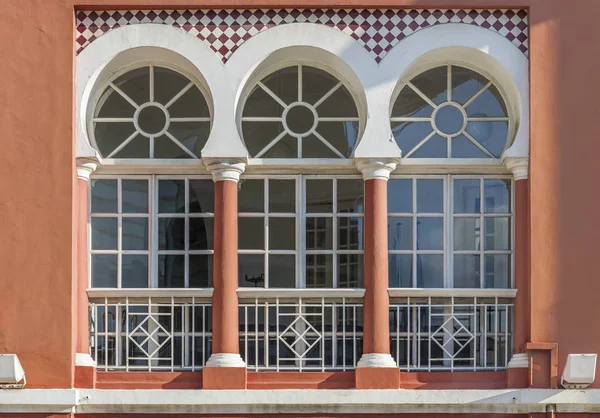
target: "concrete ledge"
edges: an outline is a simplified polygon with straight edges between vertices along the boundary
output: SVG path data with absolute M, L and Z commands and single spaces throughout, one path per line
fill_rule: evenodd
M 600 389 L 572 390 L 522 389 L 486 390 L 260 390 L 114 390 L 80 389 L 63 390 L 57 389 L 0 390 L 0 413 L 48 412 L 53 413 L 190 413 L 216 414 L 221 413 L 269 413 L 273 414 L 298 413 L 339 413 L 343 414 L 360 413 L 366 414 L 389 413 L 450 413 L 544 413 L 547 405 L 556 405 L 556 412 L 587 413 L 600 413 Z

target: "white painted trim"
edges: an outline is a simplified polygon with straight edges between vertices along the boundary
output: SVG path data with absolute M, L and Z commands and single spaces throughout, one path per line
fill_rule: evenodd
M 75 365 L 77 366 L 90 367 L 96 367 L 96 363 L 92 358 L 90 354 L 86 353 L 76 353 Z
M 246 365 L 242 358 L 239 354 L 227 353 L 213 353 L 207 361 L 205 367 L 228 367 L 245 368 Z
M 356 368 L 396 368 L 398 367 L 392 356 L 390 354 L 376 353 L 366 353 L 368 354 L 363 354 L 357 364 Z
M 242 299 L 263 298 L 324 298 L 346 298 L 351 299 L 355 298 L 359 299 L 364 297 L 365 289 L 300 289 L 279 289 L 273 288 L 269 289 L 259 288 L 238 288 L 237 290 L 238 298 Z
M 509 368 L 528 368 L 529 366 L 529 356 L 527 352 L 524 353 L 514 354 L 507 366 Z
M 502 160 L 506 166 L 513 174 L 515 181 L 520 180 L 524 180 L 528 178 L 529 157 L 507 157 Z
M 322 414 L 327 413 L 350 414 L 399 413 L 469 413 L 473 414 L 492 413 L 545 413 L 548 405 L 554 405 L 557 413 L 600 413 L 600 389 L 567 390 L 563 389 L 506 389 L 484 390 L 293 390 L 159 390 L 39 389 L 23 389 L 19 390 L 0 390 L 0 413 L 14 414 L 19 413 L 110 413 L 115 414 L 138 413 L 184 413 L 219 414 L 268 413 L 274 414 L 305 413 Z
M 213 289 L 176 288 L 170 289 L 166 288 L 132 289 L 125 289 L 93 288 L 88 288 L 87 292 L 89 299 L 110 298 L 124 298 L 128 297 L 132 298 L 139 297 L 145 298 L 148 297 L 157 298 L 161 297 L 188 298 L 211 298 L 213 294 Z
M 96 160 L 84 158 L 77 158 L 76 161 L 78 178 L 87 181 L 89 181 L 91 174 L 97 169 L 98 165 L 98 161 Z
M 482 298 L 491 298 L 495 297 L 502 298 L 515 298 L 517 293 L 517 289 L 484 289 L 450 288 L 431 289 L 423 288 L 388 288 L 389 297 L 458 297 L 471 298 L 475 297 Z
M 391 172 L 395 170 L 396 166 L 400 159 L 381 160 L 371 159 L 355 159 L 356 168 L 362 172 L 364 180 L 389 180 Z
M 207 161 L 207 169 L 212 175 L 214 181 L 230 181 L 239 182 L 241 174 L 244 172 L 246 164 L 240 161 Z

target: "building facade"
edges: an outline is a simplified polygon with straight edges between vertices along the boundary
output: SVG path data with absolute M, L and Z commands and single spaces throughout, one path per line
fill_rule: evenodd
M 597 146 L 594 98 L 600 84 L 595 78 L 596 4 L 590 0 L 574 6 L 557 0 L 494 3 L 478 0 L 454 4 L 424 1 L 381 3 L 266 2 L 254 5 L 217 2 L 33 0 L 6 4 L 3 21 L 2 156 L 4 201 L 0 210 L 5 238 L 0 247 L 6 275 L 0 280 L 0 354 L 16 354 L 27 380 L 24 387 L 3 376 L 3 365 L 17 360 L 5 355 L 0 371 L 0 391 L 0 417 L 259 416 L 385 416 L 588 417 L 600 414 L 600 383 L 593 381 L 600 338 L 593 325 L 598 318 L 594 258 L 600 237 L 596 211 L 594 156 Z M 591 376 L 581 388 L 572 388 L 568 379 L 585 353 L 581 374 Z

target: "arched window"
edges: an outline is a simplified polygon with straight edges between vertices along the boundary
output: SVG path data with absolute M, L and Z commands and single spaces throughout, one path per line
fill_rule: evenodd
M 130 70 L 108 82 L 97 101 L 93 114 L 91 134 L 96 147 L 104 158 L 198 158 L 209 136 L 211 116 L 209 107 L 200 86 L 188 77 L 171 69 L 154 65 L 147 65 Z
M 391 123 L 394 137 L 405 158 L 499 158 L 507 147 L 510 128 L 510 118 L 502 94 L 493 81 L 473 70 L 452 64 L 448 64 L 422 72 L 405 82 L 392 106 L 391 115 Z
M 327 72 L 317 68 L 305 65 L 294 65 L 271 73 L 258 82 L 251 91 L 243 107 L 242 122 L 242 134 L 250 155 L 256 158 L 346 158 L 351 156 L 357 141 L 359 122 L 358 111 L 354 100 L 344 82 Z

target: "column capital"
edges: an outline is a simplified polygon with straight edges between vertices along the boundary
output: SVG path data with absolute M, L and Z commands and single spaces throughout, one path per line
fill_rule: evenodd
M 364 180 L 371 180 L 378 179 L 387 181 L 389 178 L 391 173 L 396 167 L 399 161 L 398 159 L 373 159 L 367 158 L 361 159 L 355 159 L 355 164 L 358 170 L 362 172 Z
M 99 163 L 96 159 L 79 157 L 76 160 L 77 170 L 77 174 L 78 178 L 87 181 L 89 181 L 91 175 L 98 167 Z
M 503 161 L 508 170 L 512 172 L 515 180 L 524 180 L 528 178 L 528 174 L 529 158 L 527 157 L 505 157 Z
M 214 181 L 230 181 L 239 182 L 241 174 L 245 171 L 246 162 L 239 160 L 210 160 L 206 162 L 207 164 L 207 169 L 212 175 Z

